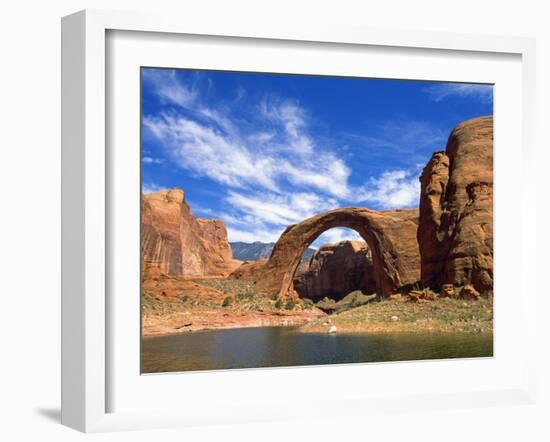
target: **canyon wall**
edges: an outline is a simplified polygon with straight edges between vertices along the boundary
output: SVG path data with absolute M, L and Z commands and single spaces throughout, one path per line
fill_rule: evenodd
M 141 255 L 143 269 L 157 269 L 161 272 L 170 275 L 188 277 L 226 276 L 234 270 L 241 262 L 233 259 L 228 241 L 226 228 L 223 220 L 195 218 L 185 199 L 183 190 L 177 189 L 171 190 L 142 195 L 142 210 Z
M 420 178 L 421 188 L 418 240 L 421 258 L 421 279 L 424 284 L 436 288 L 447 282 L 459 286 L 470 283 L 480 292 L 491 292 L 493 287 L 493 118 L 489 116 L 469 120 L 457 126 L 450 135 L 445 151 L 435 153 L 424 169 Z
M 354 290 L 361 290 L 365 293 L 370 294 L 376 292 L 376 284 L 373 277 L 373 265 L 371 253 L 366 243 L 361 241 L 343 241 L 333 244 L 324 244 L 314 253 L 308 261 L 302 263 L 298 268 L 294 278 L 294 288 L 300 297 L 316 300 L 326 297 L 339 300 Z

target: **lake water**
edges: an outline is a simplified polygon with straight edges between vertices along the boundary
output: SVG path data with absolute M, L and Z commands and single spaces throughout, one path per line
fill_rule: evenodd
M 474 357 L 487 357 L 493 355 L 493 341 L 492 334 L 440 334 L 418 333 L 366 334 L 353 335 L 339 334 L 334 335 L 300 333 L 289 327 L 262 327 L 205 331 L 158 337 L 150 337 L 142 339 L 142 373 L 244 368 L 317 365 L 344 363 L 396 361 Z

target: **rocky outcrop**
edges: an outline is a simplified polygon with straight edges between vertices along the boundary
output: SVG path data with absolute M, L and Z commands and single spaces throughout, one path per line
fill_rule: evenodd
M 371 253 L 366 243 L 361 241 L 342 241 L 334 244 L 324 244 L 313 254 L 308 262 L 303 263 L 299 266 L 294 279 L 294 287 L 300 297 L 316 300 L 326 297 L 337 300 L 341 299 L 351 292 L 357 290 L 370 294 L 376 292 L 376 285 L 373 278 L 373 267 Z
M 493 117 L 481 117 L 464 122 L 455 128 L 450 135 L 445 152 L 435 152 L 420 176 L 421 190 L 418 240 L 421 257 L 421 279 L 424 284 L 437 289 L 443 284 L 453 284 L 458 287 L 471 283 L 476 290 L 483 293 L 492 291 L 493 283 Z
M 388 295 L 403 287 L 417 282 L 420 277 L 420 258 L 416 236 L 418 225 L 418 209 L 407 209 L 391 211 L 376 211 L 365 208 L 352 207 L 337 209 L 314 216 L 287 228 L 278 240 L 268 261 L 253 265 L 247 264 L 245 268 L 237 270 L 231 277 L 247 277 L 254 280 L 261 289 L 283 298 L 297 296 L 293 286 L 294 275 L 305 250 L 323 232 L 334 227 L 346 227 L 356 230 L 364 239 L 372 253 L 373 267 L 373 276 L 378 294 Z
M 185 200 L 183 191 L 179 189 L 142 195 L 141 255 L 143 268 L 149 271 L 157 269 L 162 273 L 169 275 L 188 277 L 225 276 L 232 272 L 240 263 L 232 258 L 231 250 L 227 238 L 227 232 L 223 221 L 214 219 L 198 219 L 194 217 L 189 206 Z
M 259 280 L 262 274 L 265 270 L 268 260 L 267 258 L 257 260 L 243 262 L 237 269 L 230 274 L 231 279 L 240 279 Z

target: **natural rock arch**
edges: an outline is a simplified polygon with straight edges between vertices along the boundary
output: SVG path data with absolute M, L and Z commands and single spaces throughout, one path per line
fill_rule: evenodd
M 356 230 L 366 242 L 372 253 L 375 279 L 378 294 L 388 295 L 402 287 L 414 283 L 420 279 L 420 258 L 416 236 L 418 224 L 418 209 L 413 209 L 390 211 L 375 211 L 365 208 L 352 207 L 337 209 L 314 216 L 299 223 L 288 227 L 278 240 L 268 261 L 252 271 L 259 286 L 282 297 L 294 296 L 293 279 L 302 255 L 308 246 L 323 232 L 335 227 L 346 227 Z

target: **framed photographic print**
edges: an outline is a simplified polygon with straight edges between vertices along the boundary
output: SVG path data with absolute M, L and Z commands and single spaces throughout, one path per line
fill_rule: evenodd
M 364 78 L 141 67 L 142 195 L 141 231 L 142 373 L 202 370 L 493 356 L 493 238 L 492 201 L 493 167 L 493 85 Z
M 531 402 L 534 393 L 533 354 L 533 283 L 523 273 L 529 247 L 534 247 L 532 196 L 513 183 L 520 163 L 528 174 L 533 145 L 534 49 L 530 39 L 306 26 L 299 29 L 238 23 L 214 25 L 204 21 L 87 10 L 63 19 L 63 423 L 83 431 L 239 422 L 334 413 L 363 415 L 375 410 L 459 407 Z M 339 389 L 318 388 L 327 379 L 337 380 Z M 520 216 L 509 201 L 522 202 Z

